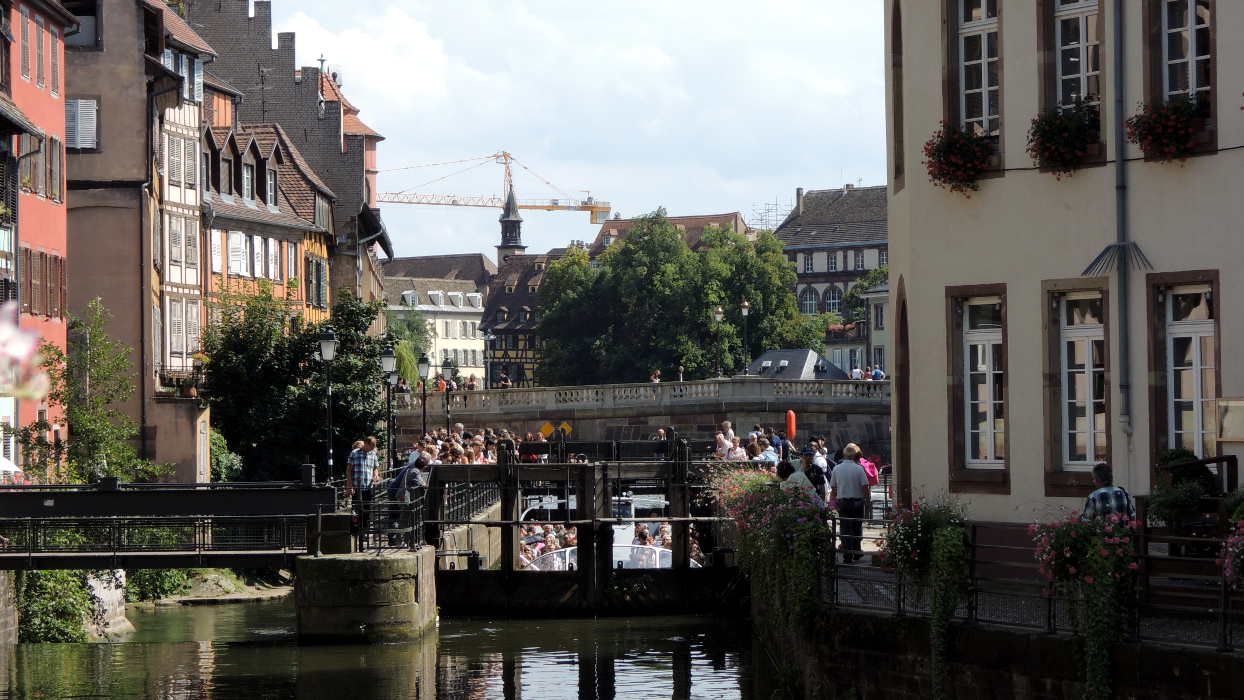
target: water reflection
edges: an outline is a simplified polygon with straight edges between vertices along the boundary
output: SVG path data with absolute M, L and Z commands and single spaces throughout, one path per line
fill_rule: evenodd
M 0 650 L 0 698 L 55 697 L 266 698 L 394 698 L 423 699 L 528 698 L 749 698 L 747 675 L 750 664 L 750 639 L 740 625 L 701 618 L 648 618 L 601 620 L 516 621 L 444 620 L 439 631 L 416 643 L 363 646 L 300 647 L 293 643 L 294 615 L 289 601 L 237 606 L 170 608 L 131 614 L 138 632 L 121 643 L 70 645 L 21 645 Z

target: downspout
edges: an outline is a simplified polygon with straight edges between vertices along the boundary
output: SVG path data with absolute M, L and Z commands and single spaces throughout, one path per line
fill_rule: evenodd
M 1113 0 L 1114 104 L 1113 124 L 1115 152 L 1115 163 L 1116 245 L 1120 256 L 1118 260 L 1118 300 L 1120 420 L 1124 433 L 1128 436 L 1129 448 L 1133 430 L 1131 407 L 1130 330 L 1130 301 L 1129 270 L 1131 259 L 1128 214 L 1128 190 L 1126 146 L 1124 127 L 1125 93 L 1124 0 Z

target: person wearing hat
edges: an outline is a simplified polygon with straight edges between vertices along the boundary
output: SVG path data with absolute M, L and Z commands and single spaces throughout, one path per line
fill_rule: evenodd
M 826 501 L 828 494 L 828 478 L 823 468 L 816 463 L 816 452 L 810 445 L 806 445 L 801 451 L 802 467 L 803 472 L 822 501 Z

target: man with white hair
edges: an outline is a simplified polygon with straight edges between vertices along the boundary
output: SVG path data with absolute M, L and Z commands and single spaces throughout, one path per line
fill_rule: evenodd
M 836 501 L 841 524 L 844 563 L 850 563 L 860 558 L 863 521 L 865 510 L 865 499 L 869 497 L 869 481 L 866 471 L 858 462 L 862 450 L 854 443 L 849 443 L 843 449 L 843 460 L 833 468 L 830 480 L 831 504 Z

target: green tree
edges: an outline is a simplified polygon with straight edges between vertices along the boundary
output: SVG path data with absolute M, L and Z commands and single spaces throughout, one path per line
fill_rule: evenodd
M 703 235 L 699 251 L 691 251 L 680 232 L 668 221 L 662 209 L 636 223 L 627 239 L 604 252 L 593 267 L 585 251 L 575 250 L 550 266 L 540 287 L 542 315 L 538 332 L 546 342 L 540 375 L 545 383 L 572 384 L 645 380 L 654 368 L 668 373 L 683 365 L 687 378 L 703 378 L 741 369 L 751 357 L 778 347 L 807 347 L 820 350 L 830 317 L 804 317 L 798 313 L 794 296 L 795 272 L 780 243 L 770 232 L 762 232 L 754 242 L 731 230 L 711 227 Z M 752 310 L 745 323 L 740 306 L 745 299 Z M 720 323 L 713 318 L 715 307 L 722 306 L 724 317 Z
M 847 320 L 868 319 L 867 301 L 861 295 L 866 291 L 874 287 L 888 283 L 888 267 L 881 267 L 868 272 L 849 288 L 843 297 L 843 306 Z
M 400 376 L 404 378 L 413 386 L 419 379 L 417 366 L 418 358 L 430 348 L 430 333 L 426 322 L 422 314 L 413 310 L 388 313 L 388 328 L 394 339 L 394 348 L 397 359 L 397 370 Z
M 273 294 L 270 286 L 264 285 L 252 295 L 225 295 L 215 306 L 215 319 L 204 332 L 203 347 L 210 361 L 206 364 L 205 391 L 212 408 L 213 422 L 230 447 L 242 457 L 242 480 L 296 479 L 302 463 L 324 464 L 328 364 L 316 358 L 319 333 L 331 327 L 340 343 L 331 367 L 333 404 L 333 450 L 336 475 L 342 474 L 350 442 L 372 433 L 382 438 L 385 413 L 380 355 L 392 336 L 372 337 L 366 334 L 383 309 L 380 303 L 364 303 L 346 294 L 334 302 L 331 321 L 307 325 Z
M 137 423 L 118 407 L 133 397 L 136 380 L 131 368 L 131 348 L 110 337 L 105 329 L 112 316 L 97 297 L 89 303 L 85 319 L 70 319 L 68 330 L 68 354 L 49 342 L 40 346 L 41 364 L 49 378 L 48 403 L 63 407 L 68 440 L 52 442 L 46 437 L 52 428 L 48 420 L 38 420 L 20 430 L 18 437 L 27 471 L 68 483 L 85 483 L 107 475 L 131 482 L 151 481 L 170 472 L 172 465 L 157 465 L 139 457 L 136 448 L 139 432 Z
M 212 482 L 235 481 L 242 473 L 242 458 L 230 450 L 226 439 L 216 428 L 212 428 L 210 435 L 210 478 Z

